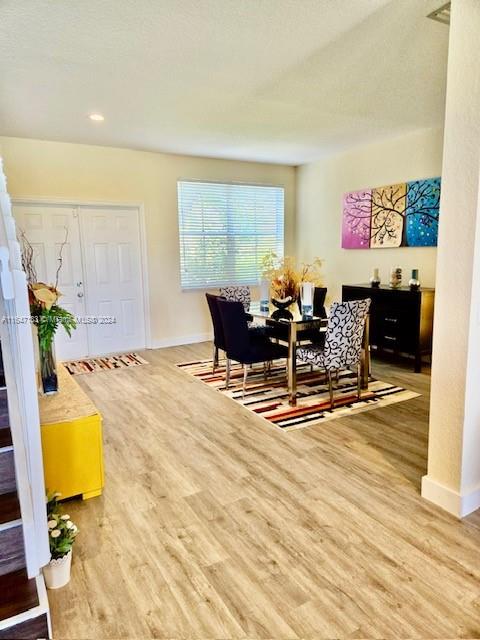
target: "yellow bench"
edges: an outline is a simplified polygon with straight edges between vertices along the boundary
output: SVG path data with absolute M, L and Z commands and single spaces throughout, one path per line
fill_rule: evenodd
M 63 365 L 58 364 L 59 392 L 51 396 L 40 396 L 39 403 L 45 482 L 48 491 L 57 491 L 61 493 L 61 499 L 79 495 L 84 499 L 101 495 L 104 483 L 103 447 L 102 440 L 102 418 L 95 406 Z

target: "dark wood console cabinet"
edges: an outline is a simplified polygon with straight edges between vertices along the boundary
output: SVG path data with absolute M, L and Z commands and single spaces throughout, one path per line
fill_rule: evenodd
M 370 321 L 370 345 L 376 348 L 378 354 L 385 350 L 390 350 L 397 354 L 403 353 L 414 356 L 415 366 L 415 372 L 421 372 L 422 355 L 431 355 L 435 289 L 423 288 L 417 291 L 412 291 L 407 287 L 393 289 L 387 286 L 372 287 L 367 283 L 357 285 L 342 285 L 342 299 L 345 301 L 371 298 Z

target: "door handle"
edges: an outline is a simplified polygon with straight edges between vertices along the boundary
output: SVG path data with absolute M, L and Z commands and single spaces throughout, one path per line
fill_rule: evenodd
M 83 292 L 78 292 L 77 295 L 78 298 L 83 298 L 84 295 Z

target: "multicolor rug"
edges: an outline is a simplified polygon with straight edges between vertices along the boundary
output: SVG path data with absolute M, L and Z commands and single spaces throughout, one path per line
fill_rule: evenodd
M 221 363 L 212 375 L 212 360 L 204 360 L 177 364 L 179 368 L 229 397 L 272 424 L 286 431 L 307 427 L 335 419 L 378 408 L 417 397 L 421 394 L 378 380 L 371 380 L 367 390 L 363 390 L 361 399 L 357 399 L 357 387 L 356 374 L 346 370 L 340 372 L 338 382 L 334 384 L 335 409 L 330 410 L 329 394 L 324 375 L 315 367 L 312 373 L 309 365 L 297 364 L 297 407 L 291 407 L 288 402 L 288 394 L 284 362 L 280 361 L 273 365 L 267 380 L 263 377 L 263 365 L 256 365 L 248 373 L 246 392 L 242 398 L 243 370 L 241 365 L 232 363 L 230 389 L 225 389 L 225 364 Z
M 80 375 L 88 373 L 118 369 L 134 366 L 148 364 L 148 362 L 136 353 L 128 353 L 115 356 L 108 356 L 90 359 L 76 360 L 63 363 L 68 372 L 72 375 Z

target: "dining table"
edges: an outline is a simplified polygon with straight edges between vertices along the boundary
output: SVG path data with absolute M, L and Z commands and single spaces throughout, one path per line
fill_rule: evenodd
M 306 343 L 310 332 L 316 330 L 326 333 L 329 319 L 313 315 L 302 315 L 298 305 L 293 305 L 292 318 L 277 317 L 275 306 L 271 302 L 267 305 L 258 301 L 252 301 L 249 306 L 248 313 L 253 320 L 258 320 L 274 329 L 275 338 L 287 344 L 288 348 L 287 375 L 289 403 L 292 407 L 297 405 L 297 362 L 296 353 L 298 344 Z M 367 314 L 363 339 L 360 365 L 361 385 L 362 389 L 367 389 L 370 375 L 369 323 L 369 318 Z

